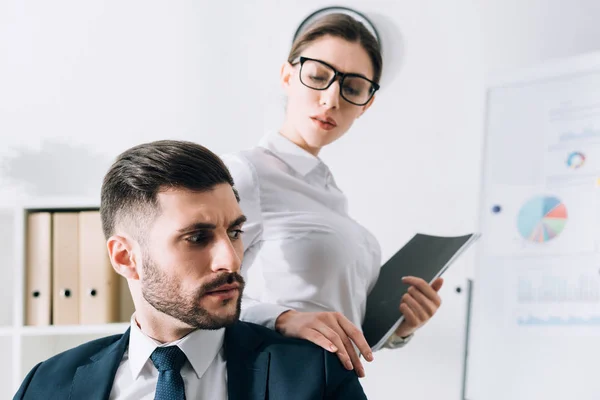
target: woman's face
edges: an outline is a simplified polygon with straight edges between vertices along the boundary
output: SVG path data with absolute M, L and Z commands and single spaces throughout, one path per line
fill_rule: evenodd
M 304 85 L 300 80 L 300 63 L 293 65 L 285 62 L 281 72 L 281 82 L 287 95 L 287 106 L 286 117 L 282 133 L 291 140 L 305 149 L 316 155 L 322 147 L 338 139 L 352 126 L 353 122 L 369 108 L 373 101 L 372 98 L 366 105 L 358 106 L 350 103 L 340 96 L 340 82 L 338 78 L 327 90 L 314 90 Z M 359 74 L 372 80 L 374 73 L 372 63 L 368 54 L 360 44 L 347 41 L 341 38 L 330 36 L 324 36 L 310 44 L 302 53 L 302 57 L 323 61 L 339 72 Z M 311 65 L 304 65 L 303 80 L 306 84 L 307 79 L 319 79 L 316 72 L 311 74 L 307 73 Z

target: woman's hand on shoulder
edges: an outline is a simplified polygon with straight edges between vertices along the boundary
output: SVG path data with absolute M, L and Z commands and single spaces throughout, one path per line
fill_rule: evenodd
M 364 377 L 365 373 L 360 359 L 353 346 L 353 342 L 368 362 L 373 360 L 372 352 L 362 332 L 344 316 L 338 312 L 302 312 L 290 310 L 280 314 L 275 323 L 275 329 L 285 336 L 305 339 L 310 341 L 330 352 L 336 353 L 344 366 L 349 370 L 355 369 L 358 377 Z

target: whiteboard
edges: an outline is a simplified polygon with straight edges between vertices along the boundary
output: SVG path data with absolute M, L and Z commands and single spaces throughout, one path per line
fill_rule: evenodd
M 469 345 L 466 398 L 472 400 L 600 399 L 600 62 L 600 54 L 591 54 L 527 69 L 497 80 L 488 89 L 480 221 L 481 238 L 477 250 Z

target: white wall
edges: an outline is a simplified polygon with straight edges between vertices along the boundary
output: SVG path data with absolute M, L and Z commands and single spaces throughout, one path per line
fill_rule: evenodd
M 221 153 L 254 145 L 266 129 L 279 127 L 284 103 L 278 84 L 278 74 L 297 24 L 314 9 L 330 4 L 320 1 L 203 2 L 117 1 L 82 2 L 73 0 L 20 2 L 15 0 L 0 4 L 0 50 L 0 153 L 8 162 L 13 177 L 33 183 L 17 190 L 9 177 L 0 178 L 0 188 L 5 204 L 15 192 L 33 195 L 97 195 L 102 175 L 115 154 L 134 144 L 160 138 L 179 138 L 197 141 Z M 478 11 L 469 0 L 446 1 L 342 1 L 371 15 L 381 28 L 388 61 L 387 80 L 373 107 L 346 138 L 322 154 L 336 175 L 337 182 L 348 193 L 352 214 L 378 235 L 386 259 L 416 231 L 445 234 L 463 233 L 475 228 L 480 159 L 484 69 Z M 468 261 L 455 265 L 443 290 L 444 305 L 438 315 L 405 350 L 378 353 L 363 382 L 370 398 L 457 399 L 460 393 L 465 307 L 465 296 L 454 292 L 455 287 L 464 285 Z
M 485 50 L 486 70 L 490 79 L 504 71 L 533 65 L 549 60 L 566 57 L 598 50 L 600 46 L 600 25 L 598 21 L 600 14 L 600 3 L 596 0 L 481 0 L 476 2 L 481 11 L 483 32 L 485 39 Z

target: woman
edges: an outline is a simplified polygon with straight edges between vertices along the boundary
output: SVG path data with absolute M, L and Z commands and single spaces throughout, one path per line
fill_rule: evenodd
M 280 80 L 287 97 L 286 113 L 283 125 L 278 132 L 267 135 L 257 148 L 224 157 L 230 169 L 241 198 L 241 207 L 248 219 L 245 225 L 243 273 L 246 279 L 246 287 L 242 307 L 242 319 L 272 328 L 287 336 L 305 338 L 337 354 L 347 369 L 355 368 L 359 377 L 365 374 L 353 342 L 368 362 L 374 358 L 359 328 L 364 317 L 367 295 L 376 282 L 381 264 L 380 248 L 375 238 L 364 228 L 348 216 L 346 198 L 336 185 L 328 168 L 318 157 L 320 150 L 343 136 L 353 124 L 373 103 L 382 71 L 382 59 L 378 42 L 363 25 L 345 14 L 332 14 L 324 17 L 305 30 L 294 42 L 287 62 L 282 66 Z M 399 348 L 436 312 L 441 302 L 437 293 L 443 284 L 440 278 L 430 286 L 420 278 L 406 277 L 404 282 L 412 286 L 399 306 L 405 319 L 386 346 Z

